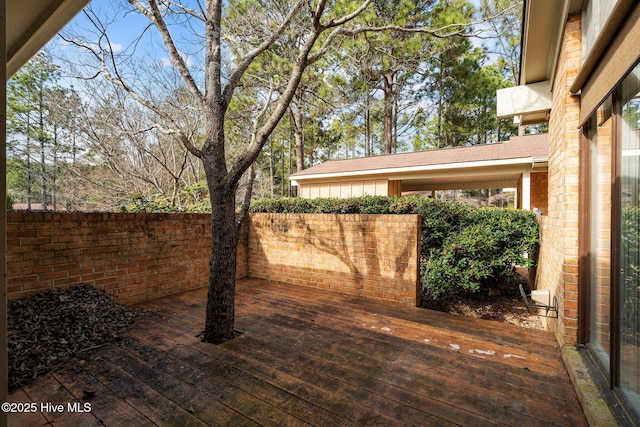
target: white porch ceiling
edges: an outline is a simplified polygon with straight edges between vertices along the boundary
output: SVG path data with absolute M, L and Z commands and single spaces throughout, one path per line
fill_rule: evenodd
M 54 36 L 87 4 L 90 0 L 7 0 L 7 78 L 9 78 L 33 56 Z

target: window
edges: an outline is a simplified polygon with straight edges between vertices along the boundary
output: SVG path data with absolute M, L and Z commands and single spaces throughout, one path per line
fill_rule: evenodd
M 604 370 L 608 372 L 610 361 L 610 350 L 611 332 L 610 328 L 611 262 L 611 201 L 612 131 L 611 98 L 599 108 L 591 120 L 590 127 L 592 131 L 591 140 L 591 212 L 590 276 L 590 293 L 591 297 L 590 306 L 589 345 Z
M 619 329 L 620 349 L 620 382 L 620 389 L 634 409 L 640 413 L 640 308 L 640 196 L 639 192 L 640 176 L 640 67 L 637 68 L 624 80 L 621 87 L 620 148 L 621 153 L 619 174 L 620 186 L 620 223 L 619 276 L 620 325 Z
M 582 58 L 584 60 L 592 48 L 606 21 L 609 17 L 617 1 L 611 0 L 587 0 L 583 9 L 582 24 Z
M 589 120 L 586 129 L 589 140 L 590 171 L 589 212 L 588 274 L 585 278 L 588 283 L 583 289 L 589 296 L 588 300 L 587 345 L 594 359 L 614 391 L 614 395 L 640 416 L 640 65 L 636 65 Z

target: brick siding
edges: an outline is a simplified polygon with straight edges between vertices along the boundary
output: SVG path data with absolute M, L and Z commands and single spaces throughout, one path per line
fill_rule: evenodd
M 547 327 L 555 332 L 560 344 L 573 344 L 577 342 L 578 313 L 578 234 L 579 156 L 580 136 L 578 128 L 579 122 L 579 97 L 569 95 L 569 89 L 581 65 L 581 39 L 580 14 L 569 16 L 566 26 L 552 92 L 553 102 L 549 126 L 548 211 L 542 222 L 542 241 L 538 272 L 538 288 L 550 289 L 557 298 L 559 307 L 558 319 L 547 319 Z
M 531 195 L 530 204 L 532 209 L 537 208 L 541 210 L 543 215 L 547 215 L 548 211 L 548 174 L 546 173 L 531 173 L 530 177 L 531 179 Z
M 254 277 L 318 288 L 356 295 L 399 302 L 415 306 L 418 302 L 418 271 L 420 220 L 419 215 L 361 215 L 269 214 L 251 214 L 249 245 L 249 276 Z
M 91 284 L 105 290 L 120 302 L 129 304 L 207 286 L 210 251 L 210 216 L 206 214 L 161 214 L 8 212 L 7 232 L 8 236 L 8 298 L 19 298 L 54 288 L 85 284 Z M 326 215 L 252 214 L 241 231 L 237 256 L 237 277 L 252 276 L 271 280 L 317 287 L 341 292 L 416 305 L 418 284 L 418 254 L 420 218 L 416 215 Z
M 188 214 L 58 213 L 8 212 L 7 229 L 8 244 L 7 265 L 8 272 L 7 283 L 8 298 L 18 298 L 53 288 L 84 284 L 91 284 L 106 291 L 122 303 L 132 303 L 207 286 L 210 251 L 210 216 L 206 214 Z M 246 275 L 246 230 L 238 250 L 238 276 Z

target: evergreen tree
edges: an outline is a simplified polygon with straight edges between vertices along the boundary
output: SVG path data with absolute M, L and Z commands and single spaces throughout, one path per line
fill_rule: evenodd
M 50 201 L 48 193 L 50 189 L 49 176 L 49 168 L 52 162 L 48 157 L 51 146 L 55 138 L 55 127 L 54 118 L 48 103 L 49 95 L 57 89 L 57 80 L 58 72 L 50 57 L 44 53 L 39 53 L 14 75 L 7 85 L 7 158 L 16 158 L 22 161 L 8 163 L 12 167 L 25 167 L 26 180 L 21 188 L 9 188 L 14 194 L 19 195 L 17 201 L 25 200 L 29 209 L 32 207 L 34 193 L 40 196 L 41 209 L 46 210 Z M 39 189 L 36 188 L 36 180 L 40 182 Z

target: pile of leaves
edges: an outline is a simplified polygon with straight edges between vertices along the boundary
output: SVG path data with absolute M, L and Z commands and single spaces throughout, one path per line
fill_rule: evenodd
M 138 313 L 136 309 L 121 305 L 114 301 L 103 291 L 89 285 L 82 285 L 63 289 L 56 289 L 25 298 L 8 301 L 8 346 L 9 388 L 13 389 L 28 380 L 51 370 L 62 363 L 75 358 L 86 357 L 93 351 L 112 341 L 120 339 L 118 333 L 133 323 Z

